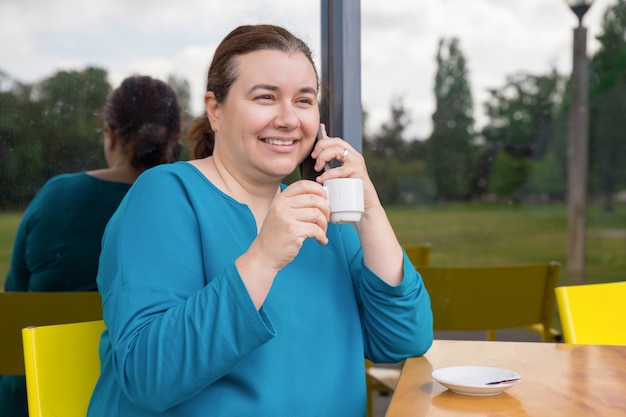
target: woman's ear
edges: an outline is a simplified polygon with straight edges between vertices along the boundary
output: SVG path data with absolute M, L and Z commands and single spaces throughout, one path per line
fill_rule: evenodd
M 207 117 L 211 125 L 211 129 L 215 132 L 219 131 L 219 127 L 221 116 L 221 105 L 217 100 L 214 93 L 211 90 L 205 93 L 204 101 Z

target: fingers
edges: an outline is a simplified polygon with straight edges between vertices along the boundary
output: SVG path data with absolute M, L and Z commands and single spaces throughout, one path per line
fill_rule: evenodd
M 268 261 L 274 265 L 278 270 L 292 260 L 298 253 L 304 241 L 308 238 L 313 238 L 323 245 L 329 243 L 326 234 L 330 213 L 325 193 L 321 185 L 305 180 L 292 184 L 276 196 L 264 221 L 257 239 Z
M 280 197 L 284 198 L 285 202 L 279 206 L 281 211 L 298 227 L 302 227 L 306 231 L 306 237 L 313 237 L 322 243 L 326 244 L 326 231 L 330 215 L 330 211 L 325 193 L 322 187 L 318 184 L 308 181 L 300 181 L 293 184 L 285 189 Z M 308 227 L 310 224 L 313 228 Z
M 316 160 L 315 171 L 321 171 L 326 164 L 330 164 L 334 169 L 325 170 L 316 180 L 321 183 L 326 180 L 333 178 L 349 177 L 353 177 L 365 179 L 367 175 L 364 158 L 347 142 L 339 138 L 326 137 L 325 139 L 318 142 L 315 147 L 311 155 Z M 334 165 L 333 162 L 339 162 Z

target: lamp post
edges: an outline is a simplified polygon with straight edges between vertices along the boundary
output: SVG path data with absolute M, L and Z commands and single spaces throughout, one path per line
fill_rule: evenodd
M 570 91 L 571 97 L 569 116 L 568 163 L 568 190 L 567 194 L 568 214 L 568 253 L 567 262 L 568 280 L 573 284 L 578 284 L 584 281 L 586 247 L 585 239 L 588 159 L 589 115 L 588 92 L 588 61 L 586 49 L 587 30 L 582 24 L 583 17 L 591 6 L 593 0 L 567 0 L 568 5 L 578 18 L 579 24 L 574 30 L 573 43 L 573 62 Z

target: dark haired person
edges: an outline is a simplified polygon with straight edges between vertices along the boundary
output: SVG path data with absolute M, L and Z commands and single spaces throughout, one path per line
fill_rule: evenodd
M 181 108 L 175 91 L 163 81 L 146 76 L 130 76 L 108 95 L 103 111 L 104 137 L 103 149 L 108 167 L 91 171 L 59 175 L 47 181 L 26 209 L 17 231 L 11 258 L 11 265 L 5 283 L 5 291 L 97 291 L 96 278 L 102 237 L 106 224 L 138 176 L 146 170 L 160 164 L 174 162 L 178 157 L 181 147 Z M 0 381 L 0 416 L 14 417 L 28 416 L 24 376 L 1 376 Z

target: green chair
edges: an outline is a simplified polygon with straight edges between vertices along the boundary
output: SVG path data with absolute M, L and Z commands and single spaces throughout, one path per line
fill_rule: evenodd
M 555 292 L 559 314 L 563 331 L 563 335 L 565 343 L 581 344 L 626 345 L 626 281 L 608 283 L 577 285 L 556 287 Z
M 556 262 L 549 263 L 485 267 L 481 266 L 449 267 L 418 267 L 430 296 L 435 330 L 460 331 L 487 330 L 487 340 L 496 340 L 496 329 L 527 327 L 539 333 L 543 342 L 552 341 L 560 334 L 552 327 L 556 301 L 554 293 L 558 280 L 560 265 Z
M 29 413 L 30 417 L 85 417 L 91 395 L 100 373 L 99 344 L 101 334 L 105 328 L 104 322 L 101 320 L 86 322 L 23 328 L 23 344 Z
M 90 292 L 0 292 L 0 375 L 25 375 L 22 342 L 22 329 L 28 326 L 33 326 L 97 320 L 102 319 L 102 307 L 100 294 L 96 291 Z

